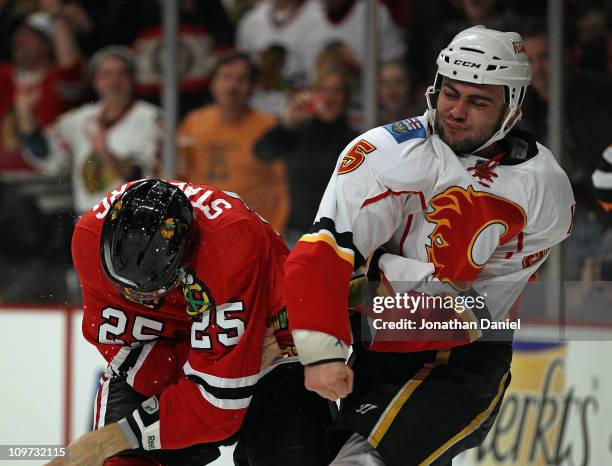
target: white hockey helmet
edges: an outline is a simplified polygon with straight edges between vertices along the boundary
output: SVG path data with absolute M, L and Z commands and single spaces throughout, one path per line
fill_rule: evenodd
M 442 83 L 442 77 L 475 84 L 504 85 L 505 100 L 509 108 L 501 126 L 491 138 L 473 152 L 476 152 L 503 138 L 520 119 L 521 113 L 520 107 L 531 79 L 531 71 L 522 37 L 516 32 L 503 32 L 480 26 L 474 26 L 463 31 L 456 35 L 448 46 L 440 52 L 436 62 L 438 68 L 433 85 L 428 87 L 425 94 L 429 111 L 429 117 L 432 128 L 435 132 L 435 113 L 429 97 L 439 91 Z

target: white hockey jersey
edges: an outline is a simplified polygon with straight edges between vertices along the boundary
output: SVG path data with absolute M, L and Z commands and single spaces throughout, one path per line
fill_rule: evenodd
M 274 21 L 274 0 L 266 0 L 259 3 L 244 15 L 238 24 L 236 35 L 236 45 L 239 50 L 249 54 L 258 64 L 261 59 L 261 54 L 272 46 L 282 46 L 286 51 L 285 62 L 282 72 L 285 78 L 293 84 L 301 85 L 304 81 L 306 72 L 302 50 L 302 43 L 305 35 L 314 28 L 316 28 L 321 20 L 321 8 L 317 0 L 307 0 L 292 13 L 290 17 L 279 23 Z
M 100 201 L 114 187 L 128 181 L 118 179 L 110 168 L 103 165 L 93 150 L 90 143 L 90 134 L 99 131 L 99 123 L 103 109 L 100 102 L 81 106 L 59 117 L 55 124 L 48 130 L 47 137 L 50 152 L 45 160 L 33 160 L 42 170 L 50 174 L 56 173 L 68 166 L 71 170 L 74 207 L 76 212 L 80 214 L 85 212 Z M 107 144 L 109 151 L 120 160 L 129 160 L 140 169 L 140 177 L 144 178 L 152 176 L 158 162 L 162 134 L 160 109 L 144 101 L 136 101 L 119 120 L 107 129 Z
M 362 66 L 366 61 L 368 36 L 364 33 L 367 23 L 367 2 L 362 0 L 356 0 L 350 10 L 343 19 L 336 23 L 332 23 L 328 18 L 323 6 L 319 2 L 318 20 L 315 26 L 310 28 L 300 41 L 300 54 L 304 62 L 305 70 L 312 75 L 308 76 L 309 82 L 314 77 L 313 73 L 317 70 L 317 61 L 324 50 L 331 44 L 340 43 L 347 47 L 356 63 Z M 381 2 L 377 2 L 378 12 L 379 47 L 378 54 L 382 63 L 402 59 L 406 49 L 406 43 L 401 31 L 394 22 L 386 6 Z
M 396 292 L 416 291 L 435 296 L 456 294 L 470 289 L 486 299 L 486 313 L 491 321 L 501 321 L 507 318 L 525 285 L 547 256 L 551 248 L 571 233 L 574 199 L 569 180 L 548 149 L 537 143 L 525 133 L 513 132 L 507 139 L 509 146 L 508 153 L 487 159 L 472 155 L 458 156 L 435 134 L 429 134 L 427 114 L 370 130 L 351 142 L 340 156 L 334 173 L 326 189 L 312 230 L 300 240 L 288 260 L 286 282 L 289 317 L 292 329 L 312 330 L 333 335 L 347 343 L 351 341 L 347 313 L 348 283 L 354 268 L 363 265 L 365 259 L 382 246 L 387 252 L 378 257 L 378 265 L 384 281 Z M 443 349 L 444 343 L 437 346 L 417 345 L 415 349 Z M 462 315 L 463 319 L 474 320 L 478 317 L 469 310 Z M 471 332 L 470 341 L 480 337 L 480 332 Z

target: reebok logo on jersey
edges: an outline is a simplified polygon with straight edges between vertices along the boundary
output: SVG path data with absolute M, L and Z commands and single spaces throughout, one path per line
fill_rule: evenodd
M 148 446 L 147 450 L 155 450 L 156 448 L 155 436 L 150 435 L 148 436 L 147 437 L 147 446 Z
M 360 414 L 366 414 L 367 412 L 372 410 L 378 408 L 378 406 L 373 404 L 365 403 L 367 404 L 363 404 L 358 408 L 355 411 Z

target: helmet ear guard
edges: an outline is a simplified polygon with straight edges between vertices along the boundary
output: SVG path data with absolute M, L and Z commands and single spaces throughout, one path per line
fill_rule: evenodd
M 497 31 L 480 26 L 475 26 L 458 33 L 448 46 L 441 51 L 436 61 L 438 68 L 433 85 L 429 86 L 425 93 L 428 109 L 428 117 L 433 132 L 435 132 L 435 110 L 431 102 L 431 96 L 440 91 L 443 77 L 467 83 L 501 85 L 504 89 L 504 96 L 508 108 L 502 124 L 496 133 L 474 152 L 478 152 L 504 137 L 520 119 L 522 102 L 531 79 L 531 71 L 522 38 L 518 33 Z
M 181 278 L 192 235 L 193 212 L 191 204 L 179 188 L 160 180 L 146 180 L 129 187 L 122 196 L 113 203 L 104 221 L 100 246 L 100 256 L 103 268 L 107 276 L 119 289 L 124 296 L 134 301 L 143 302 L 158 299 L 176 286 Z

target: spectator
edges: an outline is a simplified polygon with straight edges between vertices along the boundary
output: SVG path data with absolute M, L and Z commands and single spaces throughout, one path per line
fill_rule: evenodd
M 47 302 L 65 301 L 66 291 L 61 279 L 69 260 L 69 238 L 67 233 L 71 220 L 69 213 L 69 196 L 65 194 L 66 187 L 61 179 L 48 180 L 35 174 L 34 169 L 27 161 L 20 145 L 15 108 L 16 101 L 24 91 L 36 94 L 33 111 L 41 125 L 48 125 L 62 112 L 82 100 L 84 88 L 84 69 L 82 59 L 72 31 L 62 16 L 52 18 L 43 12 L 31 13 L 36 4 L 30 1 L 3 3 L 2 19 L 6 20 L 4 33 L 11 31 L 10 39 L 5 42 L 10 48 L 11 62 L 0 62 L 0 215 L 4 225 L 0 250 L 1 274 L 0 299 L 28 302 L 41 298 Z M 27 14 L 17 20 L 19 14 Z
M 340 41 L 335 41 L 329 43 L 322 49 L 317 58 L 314 69 L 312 70 L 313 76 L 318 76 L 325 73 L 331 69 L 344 69 L 351 89 L 347 113 L 348 124 L 353 128 L 362 128 L 364 124 L 362 97 L 360 90 L 360 65 L 356 59 L 350 46 Z
M 378 91 L 380 112 L 379 113 L 379 124 L 384 124 L 401 120 L 415 115 L 421 111 L 413 105 L 411 97 L 412 84 L 410 74 L 404 61 L 394 61 L 382 65 L 379 72 L 379 82 Z
M 413 86 L 416 94 L 423 95 L 426 89 L 430 84 L 435 73 L 434 63 L 439 52 L 432 43 L 440 43 L 439 35 L 444 27 L 452 21 L 458 21 L 462 16 L 462 0 L 438 0 L 434 2 L 427 0 L 414 0 L 414 9 L 411 22 L 405 32 L 410 44 L 408 48 L 408 60 L 412 70 L 420 70 L 413 75 L 414 81 Z
M 576 24 L 576 35 L 577 43 L 572 50 L 572 63 L 574 68 L 596 72 L 612 74 L 612 34 L 608 27 L 608 20 L 603 9 L 592 4 L 587 4 L 579 14 Z
M 286 61 L 287 51 L 282 45 L 272 45 L 262 53 L 260 62 L 258 82 L 254 91 L 251 103 L 254 109 L 274 115 L 280 118 L 284 118 L 287 111 L 289 93 L 291 86 L 288 80 L 283 77 L 283 68 Z
M 367 34 L 362 33 L 367 20 L 367 2 L 360 0 L 326 0 L 321 3 L 318 20 L 303 38 L 300 45 L 300 54 L 303 58 L 305 68 L 307 72 L 307 82 L 326 68 L 339 66 L 350 69 L 353 90 L 359 90 L 361 69 L 367 57 Z M 379 48 L 376 53 L 382 63 L 403 58 L 405 45 L 401 32 L 394 23 L 385 5 L 381 3 L 378 6 L 378 27 L 379 35 L 378 42 Z M 364 129 L 363 105 L 361 92 L 353 92 L 348 113 L 349 122 L 353 128 Z
M 567 302 L 567 319 L 571 321 L 579 321 L 597 325 L 609 325 L 612 321 L 610 310 L 612 306 L 612 230 L 608 230 L 602 237 L 593 256 L 589 256 L 584 259 L 579 282 L 568 282 L 566 290 Z
M 238 24 L 236 45 L 239 50 L 249 54 L 256 63 L 262 63 L 269 49 L 278 45 L 285 49 L 286 55 L 282 71 L 283 78 L 295 88 L 304 85 L 306 72 L 304 60 L 302 53 L 302 42 L 304 38 L 321 20 L 320 4 L 315 0 L 264 0 L 259 3 L 251 10 L 245 14 Z
M 599 211 L 593 198 L 590 177 L 599 162 L 602 153 L 609 143 L 609 132 L 596 130 L 596 128 L 612 128 L 612 116 L 608 110 L 612 105 L 612 85 L 605 77 L 583 72 L 576 72 L 566 67 L 564 95 L 565 99 L 563 125 L 562 131 L 563 135 L 564 163 L 573 188 L 576 201 L 576 214 L 572 235 L 568 241 L 565 272 L 568 280 L 579 280 L 583 261 L 588 257 L 597 254 L 597 245 L 601 242 L 602 229 L 598 217 Z M 548 37 L 545 24 L 539 21 L 534 21 L 526 25 L 523 35 L 525 48 L 529 58 L 532 72 L 532 85 L 527 91 L 522 107 L 523 115 L 519 127 L 526 129 L 545 144 L 549 144 L 548 119 L 549 82 Z
M 301 53 L 304 58 L 305 68 L 312 73 L 319 56 L 330 43 L 343 43 L 350 52 L 355 63 L 361 65 L 365 62 L 368 36 L 362 32 L 366 23 L 367 6 L 366 2 L 361 0 L 323 0 L 319 15 L 319 19 L 314 27 L 310 29 L 301 42 Z M 380 49 L 377 53 L 383 63 L 402 58 L 405 51 L 405 44 L 400 30 L 393 22 L 388 10 L 383 4 L 378 4 L 379 25 L 378 23 Z
M 11 50 L 11 38 L 16 27 L 22 22 L 23 18 L 37 11 L 38 7 L 38 0 L 23 0 L 19 1 L 13 0 L 0 0 L 0 61 L 10 61 L 12 57 Z
M 66 22 L 60 17 L 53 19 L 45 12 L 37 12 L 26 17 L 12 36 L 12 63 L 0 63 L 0 170 L 31 169 L 28 163 L 24 160 L 20 145 L 15 118 L 14 103 L 23 94 L 28 93 L 33 99 L 32 104 L 38 123 L 42 128 L 49 125 L 58 115 L 82 100 L 84 88 L 84 69 L 81 56 L 73 35 Z
M 609 111 L 612 105 L 612 85 L 606 76 L 584 72 L 576 72 L 566 67 L 565 90 L 564 147 L 566 161 L 570 164 L 568 173 L 575 188 L 582 187 L 588 190 L 590 184 L 588 179 L 599 162 L 601 153 L 609 145 L 609 133 L 605 131 L 594 131 L 594 128 L 612 128 L 612 116 Z M 523 105 L 523 117 L 521 126 L 529 130 L 539 139 L 548 142 L 548 129 L 547 108 L 549 96 L 549 83 L 548 36 L 545 23 L 538 21 L 527 24 L 523 34 L 524 42 L 532 70 L 532 86 L 528 89 Z
M 357 134 L 349 127 L 346 114 L 350 93 L 350 80 L 346 73 L 335 69 L 321 73 L 315 81 L 312 92 L 305 91 L 295 94 L 291 100 L 286 123 L 275 127 L 265 134 L 255 147 L 256 156 L 264 161 L 284 160 L 287 166 L 291 203 L 286 240 L 290 247 L 308 230 L 314 219 L 322 193 L 340 152 Z
M 111 46 L 98 51 L 91 61 L 94 88 L 99 96 L 98 103 L 84 105 L 60 117 L 51 130 L 44 133 L 36 120 L 33 105 L 36 97 L 33 93 L 23 92 L 17 102 L 17 112 L 23 143 L 40 169 L 48 173 L 58 173 L 70 160 L 75 211 L 81 214 L 93 207 L 112 187 L 127 181 L 152 176 L 156 171 L 161 137 L 160 110 L 147 102 L 135 100 L 135 66 L 132 53 L 122 46 Z
M 336 40 L 328 43 L 320 50 L 315 62 L 314 67 L 311 71 L 313 76 L 317 76 L 329 69 L 338 68 L 344 68 L 354 80 L 359 78 L 361 66 L 356 57 L 351 46 L 340 40 Z
M 221 0 L 177 0 L 179 12 L 178 41 L 178 72 L 180 87 L 179 111 L 182 115 L 210 101 L 209 86 L 211 74 L 217 60 L 233 43 L 233 29 Z M 120 43 L 130 46 L 134 51 L 136 60 L 137 94 L 155 104 L 159 104 L 163 72 L 163 57 L 164 43 L 160 2 L 148 0 L 131 0 L 129 1 L 115 1 L 106 18 L 101 18 L 106 43 Z
M 416 0 L 381 0 L 386 6 L 390 13 L 394 22 L 402 29 L 407 29 L 413 17 L 416 4 Z
M 178 131 L 180 154 L 179 174 L 182 179 L 194 184 L 211 184 L 224 191 L 233 191 L 239 195 L 279 231 L 283 232 L 288 210 L 287 188 L 284 164 L 280 162 L 267 162 L 256 159 L 253 151 L 254 145 L 265 132 L 276 124 L 276 119 L 272 116 L 252 109 L 249 102 L 256 80 L 256 69 L 246 54 L 231 52 L 220 60 L 213 74 L 211 85 L 213 104 L 189 113 L 185 118 Z
M 427 39 L 422 38 L 411 52 L 419 55 L 420 51 L 417 47 L 426 49 L 426 56 L 414 64 L 415 68 L 421 71 L 420 75 L 424 78 L 418 87 L 429 84 L 435 73 L 434 65 L 439 51 L 459 32 L 472 26 L 483 25 L 492 29 L 506 31 L 514 31 L 519 29 L 520 25 L 519 17 L 511 10 L 506 7 L 506 2 L 499 0 L 456 0 L 448 2 L 459 7 L 453 16 L 442 19 L 433 28 L 426 32 Z M 439 7 L 434 14 L 437 19 Z M 449 15 L 448 11 L 442 15 Z M 449 5 L 448 10 L 452 10 Z M 416 66 L 422 62 L 421 66 Z M 457 12 L 461 15 L 456 16 Z

